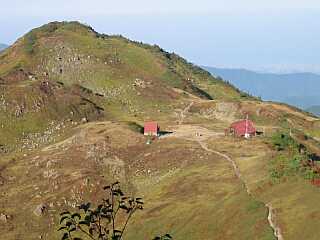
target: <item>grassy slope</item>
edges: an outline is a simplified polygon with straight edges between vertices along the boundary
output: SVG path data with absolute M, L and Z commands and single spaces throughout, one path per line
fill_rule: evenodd
M 320 209 L 316 203 L 319 193 L 319 189 L 311 185 L 310 182 L 299 177 L 289 177 L 278 183 L 271 183 L 269 173 L 270 161 L 277 153 L 272 150 L 266 143 L 266 139 L 262 140 L 257 139 L 249 142 L 236 141 L 236 142 L 226 139 L 218 143 L 220 150 L 227 152 L 235 159 L 245 180 L 252 191 L 257 200 L 260 200 L 266 203 L 271 203 L 274 208 L 277 221 L 282 229 L 282 233 L 285 239 L 318 239 L 319 222 L 315 220 L 319 213 Z M 216 146 L 217 142 L 211 142 Z
M 76 84 L 86 88 L 93 92 L 102 95 L 100 99 L 87 95 L 83 96 L 105 110 L 106 119 L 133 121 L 142 121 L 149 118 L 165 118 L 189 96 L 185 94 L 176 92 L 174 88 L 183 90 L 203 98 L 228 99 L 241 99 L 241 94 L 236 89 L 220 80 L 213 78 L 211 75 L 174 54 L 170 54 L 158 47 L 130 41 L 120 36 L 110 36 L 98 34 L 92 29 L 76 22 L 62 23 L 54 22 L 33 30 L 21 38 L 12 46 L 0 54 L 0 83 L 4 82 L 3 89 L 0 89 L 1 100 L 9 105 L 0 109 L 4 125 L 3 134 L 9 138 L 8 144 L 12 145 L 16 138 L 21 137 L 24 128 L 33 133 L 43 132 L 49 127 L 47 122 L 66 119 L 67 111 L 72 112 L 72 107 L 76 108 L 80 115 L 77 121 L 87 115 L 86 111 L 94 112 L 89 109 L 82 111 L 78 101 L 72 98 L 67 100 L 70 104 L 60 111 L 56 106 L 60 106 L 59 100 L 65 101 L 66 96 L 48 100 L 45 104 L 46 110 L 23 115 L 23 119 L 16 119 L 7 109 L 14 109 L 26 105 L 33 108 L 32 101 L 38 103 L 37 95 L 42 94 L 39 90 L 30 92 L 30 88 L 36 89 L 42 81 L 57 82 L 64 83 L 64 88 L 72 88 Z M 45 118 L 49 121 L 41 121 Z M 92 115 L 92 119 L 97 117 Z
M 24 140 L 37 144 L 42 136 L 43 144 L 51 138 L 52 133 L 63 128 L 68 128 L 74 123 L 79 123 L 84 118 L 95 120 L 103 116 L 103 111 L 100 111 L 97 105 L 91 101 L 99 102 L 101 100 L 92 94 L 87 93 L 78 87 L 67 87 L 59 85 L 50 85 L 43 90 L 38 82 L 23 86 L 19 85 L 3 86 L 0 90 L 1 101 L 0 106 L 0 120 L 1 124 L 0 133 L 2 137 L 0 140 L 0 144 L 4 145 L 10 151 L 20 147 Z
M 66 209 L 72 209 L 72 205 L 87 200 L 95 201 L 101 197 L 99 192 L 102 186 L 113 179 L 120 179 L 126 189 L 144 198 L 146 203 L 145 210 L 137 214 L 128 230 L 126 239 L 149 239 L 157 233 L 171 232 L 178 239 L 273 239 L 271 231 L 267 223 L 265 206 L 249 197 L 243 189 L 241 183 L 235 176 L 229 164 L 213 154 L 209 154 L 201 149 L 197 143 L 176 139 L 160 140 L 149 146 L 145 144 L 145 138 L 139 134 L 132 132 L 126 125 L 113 123 L 90 123 L 77 129 L 72 133 L 66 134 L 67 140 L 39 151 L 35 150 L 27 155 L 16 155 L 14 160 L 9 160 L 2 174 L 6 181 L 1 190 L 6 193 L 0 201 L 0 207 L 13 217 L 8 224 L 0 226 L 3 238 L 18 239 L 23 235 L 25 239 L 34 239 L 41 235 L 50 239 L 58 239 L 57 227 L 58 213 Z M 39 203 L 45 203 L 49 205 L 46 217 L 36 217 L 32 212 Z M 25 199 L 24 203 L 20 203 L 21 198 Z M 89 178 L 89 185 L 84 184 Z
M 231 169 L 229 164 L 214 156 L 210 156 L 209 159 L 199 161 L 181 169 L 172 175 L 165 178 L 156 185 L 146 187 L 139 181 L 135 183 L 138 186 L 142 185 L 141 191 L 142 193 L 147 189 L 145 200 L 146 200 L 146 211 L 139 215 L 140 219 L 135 221 L 128 230 L 127 239 L 146 239 L 153 235 L 169 232 L 177 239 L 273 239 L 271 231 L 268 226 L 266 220 L 266 210 L 263 205 L 251 198 L 243 191 L 242 186 L 235 177 Z M 166 143 L 168 148 L 172 143 Z
M 143 80 L 150 81 L 155 84 L 163 84 L 157 89 L 164 92 L 163 88 L 167 86 L 180 88 L 191 92 L 197 94 L 195 90 L 191 89 L 192 81 L 195 88 L 201 86 L 207 88 L 207 93 L 215 98 L 237 98 L 241 95 L 236 89 L 221 81 L 214 78 L 208 73 L 201 69 L 190 64 L 183 59 L 176 55 L 167 53 L 158 47 L 143 44 L 130 41 L 122 37 L 112 36 L 107 36 L 98 34 L 91 29 L 77 23 L 52 23 L 32 31 L 18 41 L 14 46 L 3 53 L 0 58 L 3 63 L 0 70 L 0 76 L 6 74 L 16 68 L 25 68 L 32 72 L 42 74 L 42 71 L 48 71 L 51 77 L 55 80 L 63 81 L 69 84 L 74 83 L 83 83 L 85 87 L 98 91 L 102 91 L 105 87 L 132 84 L 136 77 Z M 63 69 L 63 73 L 59 74 L 59 68 Z

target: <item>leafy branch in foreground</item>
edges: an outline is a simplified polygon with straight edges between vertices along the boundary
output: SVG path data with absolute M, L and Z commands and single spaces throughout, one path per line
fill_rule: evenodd
M 63 232 L 62 240 L 81 240 L 85 239 L 98 240 L 121 240 L 130 220 L 135 212 L 143 209 L 143 203 L 142 198 L 127 197 L 121 190 L 119 182 L 116 182 L 103 188 L 106 193 L 106 199 L 102 199 L 102 202 L 95 208 L 92 207 L 90 202 L 79 206 L 79 212 L 72 213 L 68 211 L 62 212 L 60 215 L 60 228 L 57 230 Z M 157 236 L 152 240 L 170 240 L 173 238 L 168 234 Z
M 79 206 L 79 212 L 72 213 L 68 211 L 61 213 L 60 223 L 60 227 L 58 231 L 62 231 L 63 233 L 62 240 L 79 240 L 83 239 L 102 240 L 119 240 L 123 239 L 123 235 L 130 220 L 136 211 L 143 209 L 143 202 L 141 198 L 126 197 L 120 188 L 119 181 L 103 188 L 106 192 L 107 198 L 102 200 L 102 202 L 95 208 L 92 207 L 90 202 Z M 168 238 L 155 238 L 158 239 L 162 239 L 166 240 Z M 120 220 L 117 219 L 121 216 Z M 119 224 L 120 221 L 123 224 Z

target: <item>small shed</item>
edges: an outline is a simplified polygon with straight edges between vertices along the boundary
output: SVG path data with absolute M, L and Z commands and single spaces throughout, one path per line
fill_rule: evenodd
M 158 136 L 159 134 L 160 127 L 159 126 L 157 122 L 147 122 L 145 123 L 144 124 L 144 135 L 149 136 Z
M 235 136 L 238 137 L 244 137 L 248 138 L 256 135 L 256 127 L 255 129 L 253 122 L 250 120 L 247 119 L 243 120 L 232 123 L 229 129 L 229 132 Z

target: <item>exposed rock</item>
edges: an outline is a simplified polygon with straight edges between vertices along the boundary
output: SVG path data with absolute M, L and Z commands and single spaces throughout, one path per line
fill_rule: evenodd
M 133 84 L 134 87 L 137 87 L 146 88 L 146 84 L 145 81 L 138 78 L 136 78 L 134 83 Z
M 7 153 L 8 151 L 7 147 L 4 145 L 0 144 L 0 153 Z
M 0 213 L 0 222 L 7 222 L 9 218 L 9 216 L 2 213 Z
M 57 170 L 53 169 L 49 169 L 43 172 L 43 177 L 46 178 L 50 178 L 55 179 L 60 176 L 60 175 Z
M 82 124 L 83 123 L 87 123 L 88 121 L 89 120 L 85 117 L 81 119 Z
M 47 206 L 44 204 L 42 203 L 38 205 L 33 212 L 35 215 L 41 217 L 39 216 L 43 216 L 47 209 Z

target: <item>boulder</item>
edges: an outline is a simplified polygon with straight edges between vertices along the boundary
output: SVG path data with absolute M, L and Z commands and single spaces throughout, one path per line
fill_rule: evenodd
M 42 203 L 38 205 L 33 212 L 35 215 L 41 217 L 39 216 L 43 216 L 47 209 L 47 206 L 44 204 Z
M 7 222 L 9 217 L 6 215 L 2 213 L 0 213 L 0 222 Z

